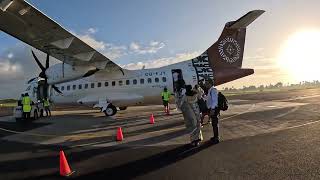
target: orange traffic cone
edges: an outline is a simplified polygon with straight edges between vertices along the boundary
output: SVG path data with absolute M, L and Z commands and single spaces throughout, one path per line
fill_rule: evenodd
M 60 175 L 66 177 L 71 175 L 76 171 L 71 171 L 71 170 L 66 159 L 64 152 L 61 149 L 60 154 Z
M 154 124 L 155 122 L 154 116 L 155 115 L 151 114 L 150 119 L 150 124 Z
M 122 128 L 120 127 L 118 127 L 117 131 L 117 135 L 116 139 L 117 141 L 121 141 L 125 138 L 123 138 Z

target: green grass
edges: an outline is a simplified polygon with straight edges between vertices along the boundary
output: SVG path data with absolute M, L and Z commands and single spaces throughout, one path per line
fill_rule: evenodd
M 13 107 L 17 106 L 17 100 L 11 99 L 2 99 L 4 100 L 0 100 L 0 108 L 3 107 Z
M 250 90 L 245 90 L 229 91 L 221 91 L 227 96 L 243 95 L 252 94 L 260 94 L 274 92 L 280 92 L 293 91 L 297 91 L 307 89 L 320 89 L 319 87 L 315 87 L 299 88 L 290 88 L 291 87 L 287 88 L 269 89 L 258 90 L 260 89 Z
M 0 103 L 0 108 L 3 107 L 13 107 L 17 106 L 17 103 Z

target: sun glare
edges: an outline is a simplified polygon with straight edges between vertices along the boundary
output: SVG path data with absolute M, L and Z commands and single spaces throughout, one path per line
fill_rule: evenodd
M 298 32 L 289 37 L 282 47 L 280 56 L 278 61 L 281 68 L 287 71 L 290 75 L 293 81 L 305 81 L 320 80 L 320 70 L 319 72 L 320 66 L 320 30 L 316 31 L 317 30 L 310 30 Z

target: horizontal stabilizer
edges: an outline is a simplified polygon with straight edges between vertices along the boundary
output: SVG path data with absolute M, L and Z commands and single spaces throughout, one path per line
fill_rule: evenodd
M 231 23 L 228 28 L 236 29 L 245 28 L 249 25 L 260 16 L 266 11 L 263 10 L 254 10 L 247 13 L 247 14 L 243 16 L 239 19 L 238 20 Z

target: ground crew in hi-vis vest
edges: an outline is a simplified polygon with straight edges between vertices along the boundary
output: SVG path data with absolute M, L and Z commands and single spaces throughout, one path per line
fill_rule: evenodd
M 46 98 L 43 100 L 43 104 L 46 112 L 46 116 L 51 116 L 50 106 L 50 102 L 48 98 Z
M 169 113 L 169 101 L 171 94 L 167 88 L 165 87 L 163 92 L 161 94 L 163 102 L 163 104 L 165 108 L 165 111 L 168 115 Z
M 31 102 L 32 102 L 30 97 L 29 97 L 28 93 L 25 93 L 24 97 L 22 98 L 23 114 L 24 119 L 29 120 L 30 118 L 31 106 Z

